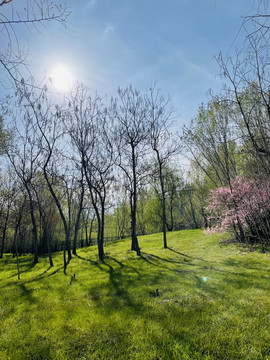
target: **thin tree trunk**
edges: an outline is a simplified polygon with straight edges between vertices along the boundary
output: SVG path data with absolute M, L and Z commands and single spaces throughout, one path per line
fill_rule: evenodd
M 4 248 L 5 241 L 6 237 L 7 227 L 9 216 L 9 207 L 7 210 L 7 214 L 6 214 L 4 226 L 2 238 L 1 251 L 0 258 L 3 258 Z
M 86 242 L 86 246 L 87 246 L 91 245 L 89 244 L 88 233 L 88 229 L 87 224 L 86 222 L 85 229 L 85 234 Z
M 161 190 L 162 202 L 162 220 L 163 238 L 163 242 L 165 250 L 167 247 L 167 243 L 166 228 L 166 221 L 167 223 L 166 214 L 166 209 L 164 184 L 163 179 L 162 168 L 162 164 L 160 160 L 158 152 L 157 153 L 159 164 L 159 174 Z
M 15 244 L 16 260 L 17 268 L 18 280 L 20 280 L 20 271 L 19 262 L 18 253 L 17 238 L 17 232 L 16 230 L 14 235 L 15 239 Z
M 32 224 L 33 227 L 32 230 L 34 241 L 34 264 L 38 263 L 38 234 L 36 222 L 34 212 L 34 207 L 33 200 L 31 192 L 27 183 L 25 181 L 25 187 L 28 194 L 29 200 L 30 212 Z
M 69 240 L 69 231 L 65 217 L 63 213 L 62 208 L 49 180 L 46 169 L 47 164 L 44 165 L 43 170 L 44 176 L 50 192 L 54 200 L 57 207 L 64 226 L 65 234 L 65 239 L 63 251 L 64 272 L 65 275 L 66 273 L 67 264 L 66 257 L 66 245 L 68 244 Z
M 42 208 L 40 200 L 38 193 L 35 188 L 34 189 L 36 196 L 39 209 L 40 217 L 40 238 L 41 236 L 41 231 L 43 231 L 43 239 L 45 239 L 47 245 L 48 255 L 50 266 L 51 267 L 53 267 L 54 266 L 52 258 L 51 249 L 51 238 L 49 233 L 48 232 L 48 224 L 46 221 L 43 209 Z
M 74 255 L 78 254 L 76 252 L 77 238 L 80 225 L 80 221 L 81 215 L 83 209 L 84 191 L 83 181 L 81 181 L 81 185 L 82 187 L 80 197 L 79 208 L 76 220 L 74 232 L 73 249 L 73 255 Z
M 91 220 L 89 233 L 88 240 L 88 244 L 91 245 L 91 238 L 93 230 L 93 226 L 95 215 Z
M 100 240 L 102 244 L 101 247 L 102 245 L 102 251 L 104 254 L 104 234 L 105 218 L 105 205 L 103 200 L 101 203 L 101 231 Z
M 132 243 L 131 250 L 136 251 L 138 256 L 140 256 L 140 250 L 137 236 L 136 231 L 136 221 L 137 201 L 137 186 L 136 165 L 135 148 L 133 145 L 132 150 L 132 161 L 133 181 L 133 194 L 131 194 L 131 227 Z
M 47 225 L 48 227 L 47 223 L 44 223 L 44 218 L 43 221 L 44 226 L 43 230 L 43 234 L 45 231 L 45 238 L 47 243 L 48 255 L 49 260 L 50 264 L 50 267 L 53 267 L 54 266 L 52 258 L 51 247 L 51 240 L 49 232 L 48 234 Z
M 170 215 L 170 219 L 171 223 L 170 225 L 168 222 L 167 220 L 167 225 L 166 223 L 168 231 L 172 231 L 173 229 L 173 196 L 172 194 L 170 201 L 170 209 L 169 207 L 170 213 L 169 211 Z
M 101 240 L 101 220 L 99 210 L 97 206 L 97 203 L 94 197 L 93 191 L 93 187 L 91 183 L 91 181 L 87 173 L 87 171 L 85 165 L 84 166 L 85 175 L 90 193 L 92 204 L 94 208 L 97 217 L 98 227 L 98 233 L 97 237 L 98 251 L 99 259 L 102 260 L 104 256 L 103 240 L 102 242 Z
M 18 230 L 20 226 L 22 215 L 23 207 L 20 208 L 22 209 L 20 209 L 16 225 L 14 235 L 14 240 L 15 248 L 16 260 L 17 268 L 18 280 L 20 280 L 20 269 L 19 265 L 18 250 L 18 240 L 17 233 L 18 235 Z

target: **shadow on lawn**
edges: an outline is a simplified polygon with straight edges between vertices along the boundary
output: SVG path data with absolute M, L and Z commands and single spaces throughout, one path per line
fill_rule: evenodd
M 36 264 L 34 263 L 32 258 L 24 261 L 20 261 L 19 259 L 20 274 L 26 273 L 28 272 L 36 266 Z M 9 277 L 8 277 L 5 279 L 10 279 L 15 277 L 19 277 L 18 276 L 17 268 L 14 273 L 14 274 Z M 14 262 L 14 269 L 16 265 L 17 267 L 15 260 Z
M 102 262 L 102 271 L 108 272 L 108 281 L 97 283 L 88 290 L 89 297 L 99 306 L 97 306 L 101 311 L 112 312 L 121 309 L 125 312 L 126 309 L 139 316 L 145 306 L 148 306 L 148 301 L 152 298 L 151 294 L 163 283 L 164 275 L 164 271 L 160 271 L 158 270 L 168 269 L 178 275 L 185 274 L 183 275 L 194 276 L 191 271 L 178 268 L 173 269 L 167 268 L 161 263 L 155 263 L 156 259 L 153 257 L 150 261 L 147 257 L 148 254 L 144 253 L 138 260 L 137 266 L 133 267 L 114 258 L 107 255 Z M 139 264 L 141 260 L 147 262 L 151 266 L 155 266 L 155 271 L 152 271 Z
M 29 304 L 34 304 L 36 301 L 35 297 L 33 295 L 33 291 L 32 289 L 28 289 L 25 285 L 25 284 L 22 283 L 18 285 L 18 286 L 21 291 L 20 297 L 22 297 L 26 300 L 27 300 Z
M 174 264 L 178 264 L 182 265 L 185 263 L 182 261 L 178 261 L 165 258 L 163 258 L 159 256 L 149 253 L 143 253 L 147 256 L 153 259 L 156 259 L 158 261 L 163 261 Z M 153 265 L 155 265 L 154 263 Z
M 270 275 L 270 268 L 266 266 L 265 262 L 258 262 L 250 261 L 250 259 L 234 259 L 228 258 L 223 263 L 232 270 L 228 271 L 229 276 L 224 279 L 225 282 L 229 284 L 238 289 L 249 289 L 247 288 L 260 289 L 270 291 L 270 285 L 269 281 Z
M 173 252 L 182 256 L 187 257 L 192 259 L 193 257 L 190 256 L 183 253 L 177 251 L 169 247 L 167 247 L 167 249 Z
M 187 273 L 189 274 L 193 272 L 189 270 L 180 269 L 182 268 L 179 266 L 190 265 L 195 265 L 190 262 L 192 261 L 186 261 L 185 259 L 182 261 L 176 261 L 164 258 L 161 257 L 150 253 L 146 253 L 142 252 L 140 258 L 151 265 L 172 271 L 178 273 L 182 274 Z M 177 266 L 175 267 L 171 267 L 165 266 L 162 262 L 168 263 L 168 265 L 171 264 Z
M 90 259 L 87 259 L 77 254 L 75 256 L 79 259 L 87 262 L 98 267 L 100 269 L 101 269 L 100 264 L 98 261 L 94 261 Z

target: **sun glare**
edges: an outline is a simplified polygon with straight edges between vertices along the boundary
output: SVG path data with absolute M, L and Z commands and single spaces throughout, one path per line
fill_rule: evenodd
M 59 66 L 54 67 L 51 73 L 50 78 L 53 85 L 57 90 L 62 91 L 68 91 L 71 87 L 74 80 L 73 79 L 72 73 L 70 71 L 66 66 L 62 65 L 57 65 Z

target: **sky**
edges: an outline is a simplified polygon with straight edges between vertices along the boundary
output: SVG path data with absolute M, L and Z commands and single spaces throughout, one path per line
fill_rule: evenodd
M 22 35 L 27 36 L 29 49 L 28 58 L 32 74 L 38 77 L 48 76 L 59 63 L 69 68 L 74 78 L 88 86 L 91 92 L 111 96 L 116 94 L 117 88 L 131 85 L 142 91 L 156 82 L 163 95 L 170 96 L 172 105 L 176 110 L 178 128 L 195 117 L 201 103 L 206 103 L 209 99 L 208 93 L 210 89 L 217 93 L 222 87 L 223 82 L 219 76 L 219 68 L 214 58 L 220 51 L 225 55 L 237 46 L 241 48 L 241 36 L 237 36 L 242 22 L 241 16 L 252 14 L 254 0 L 75 0 L 65 0 L 71 14 L 67 20 L 67 28 L 57 23 L 50 23 L 39 32 L 23 30 Z M 0 68 L 0 78 L 5 79 L 5 72 Z

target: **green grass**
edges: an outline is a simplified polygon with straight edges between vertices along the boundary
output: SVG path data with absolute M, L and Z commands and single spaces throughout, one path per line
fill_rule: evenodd
M 162 249 L 162 234 L 149 235 L 139 238 L 142 254 L 141 258 L 131 251 L 129 239 L 106 246 L 106 257 L 103 263 L 97 260 L 97 248 L 80 249 L 68 266 L 67 275 L 63 275 L 62 254 L 54 254 L 54 267 L 50 268 L 46 257 L 33 267 L 31 256 L 20 257 L 21 271 L 21 281 L 17 280 L 15 260 L 8 256 L 0 261 L 0 359 L 42 359 L 46 360 L 87 359 L 244 359 L 270 359 L 270 276 L 269 255 L 250 251 L 233 244 L 221 244 L 219 235 L 207 236 L 201 230 L 175 232 L 168 234 L 169 250 Z M 160 297 L 153 297 L 156 288 L 159 288 Z

